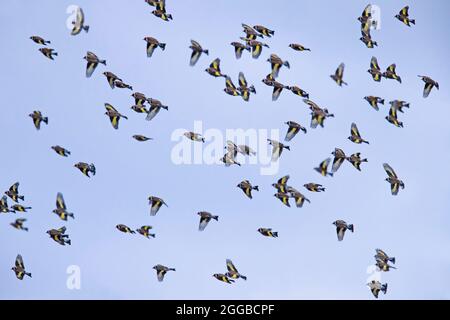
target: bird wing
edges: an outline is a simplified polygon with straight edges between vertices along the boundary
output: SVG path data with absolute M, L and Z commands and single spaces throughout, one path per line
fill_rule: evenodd
M 393 178 L 397 178 L 397 176 L 395 172 L 389 164 L 385 163 L 383 163 L 383 167 L 386 172 L 387 173 L 389 177 Z
M 393 73 L 394 74 L 396 73 L 395 68 L 396 70 L 396 64 L 394 63 L 392 64 L 391 65 L 387 67 L 387 71 L 389 71 Z
M 370 66 L 372 68 L 378 70 L 380 70 L 380 68 L 376 57 L 373 56 L 371 59 Z
M 111 111 L 118 112 L 111 104 L 107 103 L 104 104 L 104 105 L 107 111 Z
M 149 121 L 153 119 L 159 112 L 160 111 L 160 107 L 155 106 L 151 106 L 148 113 L 146 117 L 146 120 Z
M 202 52 L 201 51 L 193 50 L 191 55 L 190 62 L 190 66 L 194 66 L 196 64 L 200 57 Z
M 432 83 L 428 82 L 426 82 L 424 87 L 423 96 L 424 98 L 428 97 L 430 92 L 434 85 Z
M 282 152 L 282 149 L 279 144 L 277 144 L 273 146 L 272 155 L 272 161 L 276 161 L 280 156 Z
M 220 72 L 220 60 L 221 59 L 217 58 L 210 64 L 210 68 L 216 69 L 215 70 Z
M 56 201 L 56 205 L 57 209 L 61 209 L 66 210 L 66 205 L 64 200 L 63 195 L 62 193 L 58 192 Z
M 19 182 L 17 182 L 13 184 L 9 189 L 10 192 L 17 194 L 18 192 Z
M 371 4 L 368 4 L 365 8 L 363 12 L 362 11 L 362 16 L 365 17 L 370 17 L 371 15 Z
M 19 253 L 19 255 L 17 255 L 15 263 L 16 267 L 20 268 L 25 269 L 25 268 L 22 257 Z
M 283 87 L 274 87 L 272 95 L 272 101 L 276 101 L 280 95 L 283 89 Z
M 409 12 L 409 6 L 406 6 L 400 10 L 399 14 L 403 16 L 408 17 L 409 15 L 408 10 Z
M 156 215 L 156 214 L 159 210 L 162 205 L 162 201 L 160 199 L 156 199 L 152 201 L 150 215 L 152 216 Z
M 211 219 L 210 217 L 205 216 L 201 216 L 200 219 L 199 227 L 199 231 L 203 231 L 206 227 Z
M 341 241 L 343 240 L 345 232 L 346 229 L 343 227 L 337 227 L 337 232 L 338 240 Z
M 88 61 L 86 69 L 86 77 L 90 78 L 96 68 L 98 64 L 97 62 L 90 62 Z
M 230 89 L 236 90 L 236 88 L 234 84 L 229 76 L 226 76 L 226 87 L 228 88 L 232 88 Z
M 193 46 L 199 49 L 201 49 L 201 45 L 196 41 L 194 40 L 190 40 L 192 45 Z
M 356 124 L 354 123 L 352 123 L 351 126 L 351 135 L 355 136 L 359 138 L 361 138 L 359 131 Z
M 285 141 L 289 141 L 297 135 L 297 133 L 301 130 L 298 127 L 290 126 L 289 127 L 285 137 Z
M 344 68 L 345 68 L 345 64 L 343 63 L 341 63 L 338 67 L 335 73 L 336 78 L 342 80 L 343 76 Z
M 255 44 L 257 45 L 252 46 L 252 57 L 255 59 L 257 59 L 260 55 L 262 51 L 262 46 L 259 44 Z
M 247 83 L 246 79 L 242 71 L 241 73 L 240 71 L 239 75 L 238 80 L 239 78 L 239 86 L 242 88 L 246 88 L 248 84 Z
M 230 272 L 238 273 L 238 271 L 230 259 L 227 259 L 226 262 L 227 270 Z
M 162 269 L 161 270 L 157 270 L 157 277 L 158 281 L 162 282 L 166 273 L 166 271 Z
M 149 42 L 147 42 L 147 57 L 151 57 L 156 47 L 156 45 Z

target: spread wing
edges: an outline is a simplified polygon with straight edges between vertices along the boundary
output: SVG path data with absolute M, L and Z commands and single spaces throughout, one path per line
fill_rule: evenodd
M 384 170 L 385 170 L 389 177 L 393 178 L 397 178 L 397 176 L 395 172 L 389 164 L 385 163 L 383 165 Z
M 61 209 L 66 210 L 66 205 L 64 200 L 63 195 L 62 193 L 58 192 L 56 201 L 56 205 L 57 209 Z

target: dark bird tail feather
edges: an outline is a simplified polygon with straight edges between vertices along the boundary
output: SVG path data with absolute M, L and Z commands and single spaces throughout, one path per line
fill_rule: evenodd
M 44 123 L 48 124 L 48 117 L 43 117 L 42 120 Z
M 355 225 L 351 224 L 349 226 L 348 224 L 348 229 L 352 232 L 354 232 L 354 226 Z
M 159 43 L 159 47 L 164 51 L 166 46 L 166 43 Z

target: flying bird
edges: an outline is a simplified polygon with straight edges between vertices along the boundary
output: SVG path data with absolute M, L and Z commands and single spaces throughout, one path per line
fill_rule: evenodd
M 397 175 L 390 165 L 386 163 L 383 163 L 383 167 L 386 172 L 388 176 L 385 180 L 390 183 L 392 196 L 393 195 L 397 195 L 400 187 L 403 189 L 405 188 L 403 181 L 399 179 Z
M 149 239 L 149 237 L 151 237 L 155 238 L 156 235 L 149 232 L 152 228 L 152 226 L 144 225 L 145 226 L 141 226 L 139 229 L 135 230 L 140 234 Z
M 24 227 L 23 225 L 26 220 L 27 222 L 27 219 L 23 218 L 18 218 L 20 219 L 16 219 L 15 222 L 9 224 L 16 229 L 26 231 L 28 231 L 28 228 Z
M 237 89 L 242 97 L 244 101 L 249 101 L 250 95 L 250 93 L 255 93 L 256 95 L 256 90 L 254 86 L 252 85 L 248 86 L 248 84 L 243 72 L 239 72 L 238 81 L 239 79 L 239 86 Z
M 288 61 L 283 61 L 280 57 L 275 54 L 271 54 L 267 61 L 271 63 L 271 68 L 272 70 L 271 74 L 273 78 L 277 78 L 279 74 L 279 71 L 282 66 L 286 66 L 289 70 L 290 69 L 290 65 Z
M 192 52 L 190 60 L 190 66 L 194 66 L 196 64 L 200 57 L 202 53 L 205 53 L 207 55 L 209 55 L 209 50 L 207 49 L 203 49 L 201 45 L 196 41 L 195 40 L 191 40 L 191 46 L 188 48 L 192 49 Z
M 273 87 L 272 100 L 272 101 L 276 101 L 280 95 L 283 89 L 288 89 L 288 91 L 290 87 L 284 85 L 279 82 L 275 81 L 275 80 L 272 75 L 273 74 L 269 74 L 261 81 L 268 86 L 269 86 Z
M 106 78 L 108 82 L 108 83 L 113 90 L 115 87 L 115 81 L 123 81 L 118 76 L 111 72 L 107 71 L 105 72 L 103 72 L 103 74 Z
M 15 272 L 16 278 L 22 281 L 25 275 L 30 277 L 31 278 L 32 277 L 31 273 L 25 271 L 25 267 L 22 256 L 19 254 L 18 254 L 15 261 L 15 266 L 10 269 Z
M 386 71 L 381 75 L 387 79 L 392 79 L 396 80 L 400 83 L 402 82 L 400 76 L 399 77 L 396 73 L 396 64 L 394 63 L 387 67 Z
M 397 112 L 397 108 L 393 106 L 391 106 L 388 116 L 385 117 L 386 120 L 397 127 L 403 127 L 403 122 L 399 121 L 398 118 Z
M 243 280 L 247 280 L 247 277 L 239 273 L 237 269 L 233 263 L 230 259 L 227 259 L 226 262 L 227 270 L 229 271 L 225 274 L 228 278 L 237 279 L 242 278 Z
M 345 65 L 344 63 L 341 63 L 338 67 L 335 72 L 335 74 L 329 76 L 340 86 L 342 86 L 342 84 L 349 85 L 344 81 L 343 80 L 343 76 Z
M 251 48 L 249 45 L 245 45 L 239 42 L 232 42 L 231 44 L 234 48 L 236 59 L 240 59 L 244 50 L 251 52 Z
M 205 143 L 205 139 L 201 134 L 192 132 L 185 132 L 183 135 L 189 139 L 193 141 Z
M 236 280 L 230 279 L 225 275 L 220 273 L 215 273 L 217 274 L 213 274 L 213 278 L 214 276 L 217 280 L 230 284 L 232 283 Z
M 312 192 L 324 192 L 325 190 L 325 186 L 324 188 L 321 184 L 313 183 L 308 183 L 303 186 L 308 190 Z
M 40 45 L 44 45 L 44 46 L 51 43 L 50 41 L 47 41 L 42 38 L 43 37 L 37 36 L 31 36 L 30 39 L 36 43 Z
M 258 186 L 253 186 L 250 182 L 249 180 L 243 180 L 236 186 L 239 188 L 243 191 L 248 198 L 252 199 L 252 190 L 260 191 Z
M 66 221 L 68 220 L 68 217 L 72 217 L 70 218 L 74 219 L 74 214 L 67 211 L 67 209 L 63 196 L 64 195 L 60 192 L 57 193 L 56 204 L 56 210 L 55 208 L 52 212 L 56 214 L 61 220 Z
M 376 253 L 376 255 L 374 256 L 376 260 L 381 260 L 387 263 L 388 262 L 393 262 L 391 263 L 395 264 L 395 257 L 391 257 L 386 254 L 383 250 L 379 249 L 375 249 Z
M 87 50 L 87 54 L 82 58 L 85 59 L 87 61 L 86 72 L 86 76 L 87 78 L 91 77 L 93 73 L 97 67 L 99 63 L 105 65 L 106 67 L 106 60 L 102 60 L 97 57 L 97 55 L 92 52 L 88 51 Z
M 272 237 L 277 238 L 278 236 L 278 232 L 276 232 L 272 231 L 272 228 L 258 228 L 260 229 L 256 230 L 264 236 L 268 237 Z
M 146 49 L 147 47 L 147 57 L 152 57 L 154 50 L 158 47 L 160 47 L 164 52 L 166 45 L 165 43 L 160 43 L 157 39 L 148 36 L 143 39 L 147 44 Z
M 13 204 L 15 205 L 11 206 L 11 209 L 14 213 L 19 212 L 29 212 L 26 210 L 29 210 L 33 208 L 31 207 L 26 207 L 22 205 L 18 204 Z
M 164 200 L 158 197 L 154 196 L 149 196 L 148 198 L 150 206 L 151 206 L 150 213 L 151 216 L 155 216 L 163 204 L 168 208 L 168 206 L 164 201 Z
M 265 36 L 269 37 L 273 36 L 275 31 L 261 25 L 257 25 L 253 26 L 254 31 L 255 30 L 259 33 Z
M 425 98 L 428 97 L 433 87 L 437 87 L 435 88 L 439 90 L 439 83 L 427 76 L 418 75 L 425 83 L 423 94 L 424 99 Z
M 334 157 L 332 167 L 332 173 L 333 173 L 337 172 L 340 167 L 345 160 L 346 158 L 345 152 L 341 149 L 339 148 L 335 148 L 335 150 L 331 153 Z M 325 169 L 326 171 L 326 168 Z
M 409 6 L 404 6 L 395 17 L 396 18 L 400 21 L 402 22 L 409 27 L 413 24 L 415 25 L 415 19 L 410 19 L 409 16 Z
M 351 135 L 347 138 L 351 141 L 357 144 L 359 144 L 364 143 L 369 144 L 369 142 L 363 139 L 360 134 L 356 124 L 352 122 L 351 127 Z
M 147 97 L 142 93 L 138 92 L 134 92 L 134 93 L 130 95 L 135 99 L 135 105 L 142 106 L 140 105 L 144 105 L 147 100 Z
M 367 284 L 375 298 L 378 298 L 379 294 L 380 291 L 386 294 L 388 286 L 388 284 L 387 283 L 383 284 L 376 280 L 373 280 Z
M 198 230 L 200 231 L 204 231 L 204 230 L 210 221 L 213 219 L 217 221 L 218 221 L 219 216 L 211 214 L 211 213 L 204 211 L 202 211 L 197 213 L 200 217 L 199 228 Z
M 111 104 L 107 103 L 104 104 L 107 111 L 105 113 L 109 118 L 112 125 L 114 129 L 118 129 L 119 123 L 120 118 L 128 119 L 127 117 L 119 113 Z
M 266 139 L 273 148 L 272 151 L 272 161 L 276 161 L 281 156 L 283 149 L 286 149 L 290 151 L 290 147 L 285 145 L 278 141 L 271 139 Z
M 243 31 L 246 35 L 246 39 L 253 40 L 254 40 L 258 37 L 263 38 L 263 36 L 262 34 L 257 32 L 255 29 L 250 26 L 243 23 L 241 24 L 244 30 Z
M 296 207 L 299 208 L 303 207 L 303 205 L 305 201 L 309 203 L 310 203 L 310 200 L 304 196 L 304 195 L 294 188 L 293 187 L 289 187 L 288 190 L 289 193 L 291 197 L 292 197 L 295 199 Z
M 318 172 L 323 176 L 325 177 L 329 175 L 329 176 L 333 176 L 333 174 L 332 172 L 328 172 L 328 166 L 331 161 L 331 158 L 328 158 L 324 160 L 318 165 L 320 166 L 313 169 Z
M 79 162 L 75 164 L 74 167 L 78 168 L 82 173 L 88 177 L 90 177 L 89 173 L 92 173 L 94 176 L 96 173 L 96 168 L 94 164 L 90 164 L 83 162 Z
M 151 98 L 148 98 L 147 101 L 150 104 L 150 108 L 146 117 L 147 122 L 148 121 L 151 121 L 159 112 L 161 109 L 168 110 L 168 106 L 167 105 L 163 105 L 159 100 Z
M 154 266 L 153 269 L 155 269 L 157 273 L 157 278 L 159 282 L 162 282 L 166 273 L 169 271 L 176 271 L 176 269 L 174 268 L 169 268 L 160 264 L 158 264 Z
M 308 48 L 307 48 L 300 44 L 295 43 L 291 43 L 290 45 L 289 43 L 289 47 L 296 51 L 312 51 Z
M 311 120 L 310 127 L 314 129 L 315 127 L 316 129 L 319 124 L 323 129 L 325 119 L 329 117 L 334 117 L 334 114 L 329 113 L 328 109 L 319 107 L 316 103 L 311 100 L 307 99 L 303 99 L 303 100 L 309 107 L 311 111 Z
M 386 261 L 383 259 L 376 258 L 376 265 L 380 271 L 387 272 L 391 270 L 389 269 L 395 269 L 397 268 L 391 265 Z
M 350 230 L 353 234 L 354 230 L 354 228 L 353 224 L 347 224 L 345 221 L 341 220 L 337 220 L 332 224 L 336 226 L 338 241 L 342 241 L 344 237 L 345 233 L 346 230 Z
M 70 151 L 58 145 L 54 146 L 52 146 L 51 149 L 52 149 L 59 155 L 65 157 L 69 157 L 67 156 L 71 154 L 71 152 Z
M 66 230 L 66 227 L 62 227 L 58 229 L 53 229 L 49 230 L 46 232 L 52 240 L 63 246 L 67 245 L 71 245 L 71 240 L 69 239 L 69 235 L 65 234 Z
M 52 60 L 54 60 L 54 56 L 58 56 L 58 54 L 56 51 L 55 53 L 55 49 L 44 47 L 43 48 L 39 48 L 39 50 L 43 55 Z
M 289 141 L 291 140 L 301 131 L 306 134 L 307 133 L 307 129 L 301 125 L 296 122 L 292 121 L 285 122 L 285 124 L 289 126 L 288 130 L 285 137 L 285 141 Z
M 115 80 L 114 82 L 114 86 L 118 88 L 122 88 L 123 90 L 123 88 L 133 90 L 133 87 L 132 86 L 125 83 L 121 80 Z
M 269 46 L 265 43 L 263 43 L 259 41 L 247 38 L 242 38 L 240 39 L 246 41 L 247 46 L 249 46 L 252 50 L 252 58 L 254 59 L 258 59 L 262 52 L 262 48 L 264 47 L 269 48 Z
M 359 171 L 361 171 L 360 165 L 364 162 L 368 162 L 367 158 L 361 159 L 360 154 L 359 152 L 353 154 L 349 157 L 345 158 Z
M 116 228 L 120 231 L 124 233 L 129 233 L 133 234 L 136 232 L 129 227 L 123 224 L 119 224 L 115 226 L 117 227 Z
M 205 71 L 214 77 L 227 77 L 227 75 L 221 73 L 220 66 L 220 59 L 218 58 L 216 58 L 209 66 Z
M 132 137 L 136 140 L 140 142 L 148 141 L 149 140 L 153 140 L 153 138 L 151 138 L 141 135 L 133 135 Z
M 407 101 L 399 100 L 394 100 L 389 102 L 390 106 L 391 104 L 391 108 L 395 108 L 394 109 L 403 113 L 404 111 L 401 109 L 406 108 L 410 108 L 410 103 L 405 102 Z
M 42 111 L 33 111 L 33 113 L 29 114 L 29 117 L 31 117 L 35 126 L 37 130 L 40 130 L 41 126 L 41 122 L 43 122 L 48 125 L 48 117 L 44 117 L 41 112 Z
M 10 210 L 7 202 L 7 198 L 5 194 L 0 200 L 0 213 L 9 213 L 14 211 Z
M 379 82 L 380 82 L 382 77 L 383 73 L 382 73 L 376 57 L 372 57 L 371 60 L 370 64 L 370 68 L 367 70 L 371 75 L 374 81 Z
M 89 26 L 87 25 L 85 25 L 85 18 L 84 13 L 81 7 L 77 7 L 75 20 L 73 22 L 72 20 L 73 27 L 71 33 L 71 35 L 77 35 L 83 30 L 87 33 L 89 30 Z
M 225 79 L 225 83 L 226 87 L 222 90 L 228 94 L 232 96 L 238 96 L 240 95 L 240 91 L 238 91 L 238 90 L 232 81 L 232 79 L 228 76 L 226 76 Z
M 297 86 L 289 86 L 288 89 L 289 90 L 295 94 L 305 98 L 309 99 L 309 93 L 305 91 Z
M 10 186 L 9 190 L 5 191 L 5 195 L 6 195 L 11 198 L 14 202 L 19 202 L 19 200 L 25 201 L 24 200 L 24 196 L 19 194 L 19 190 L 18 189 L 20 184 L 21 183 L 17 182 Z
M 378 103 L 385 105 L 384 104 L 385 100 L 379 97 L 375 96 L 365 96 L 364 98 L 374 109 L 378 111 L 379 109 Z

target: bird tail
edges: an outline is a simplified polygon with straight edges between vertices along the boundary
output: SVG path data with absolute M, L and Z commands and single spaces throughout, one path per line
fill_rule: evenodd
M 159 47 L 164 51 L 166 46 L 166 43 L 159 43 Z
M 259 187 L 258 186 L 254 186 L 253 189 L 257 191 L 259 191 Z
M 270 30 L 268 32 L 270 35 L 274 35 L 274 32 L 276 31 Z
M 51 53 L 56 56 L 58 56 L 58 53 L 56 52 Z
M 169 271 L 176 271 L 176 269 L 174 268 L 169 268 Z
M 84 26 L 83 28 L 86 33 L 88 33 L 89 30 L 89 26 Z
M 135 231 L 134 230 L 130 230 L 130 233 L 135 234 Z
M 349 226 L 348 224 L 348 229 L 352 232 L 354 232 L 354 226 L 355 225 L 351 224 Z
M 70 239 L 65 242 L 69 245 L 71 245 L 71 240 Z
M 369 144 L 369 142 L 365 140 L 362 140 L 363 143 Z
M 250 53 L 251 49 L 251 48 L 248 44 L 245 48 L 246 51 L 247 49 Z
M 384 105 L 385 99 L 381 99 L 380 101 L 381 102 L 379 103 Z
M 251 85 L 249 88 L 249 91 L 255 93 L 256 95 L 256 90 L 254 86 L 255 85 Z
M 42 120 L 44 123 L 48 124 L 48 117 L 43 117 Z
M 290 151 L 290 146 L 285 146 L 286 149 Z
M 203 52 L 207 55 L 209 55 L 209 50 L 207 49 L 206 48 Z
M 278 232 L 273 232 L 272 235 L 273 233 L 273 237 L 278 237 Z
M 28 228 L 24 227 L 25 228 L 21 228 L 23 229 L 21 230 L 28 231 Z
M 201 140 L 204 144 L 205 142 L 205 138 L 203 137 L 202 136 Z
M 101 60 L 98 62 L 106 66 L 106 60 Z
M 333 177 L 334 173 L 330 172 L 331 173 L 327 173 L 332 177 Z
M 75 214 L 71 213 L 66 214 L 73 219 L 74 219 L 74 215 Z
M 94 164 L 90 164 L 89 166 L 89 170 L 93 173 L 94 176 L 96 173 L 96 168 Z
M 167 18 L 170 20 L 173 20 L 173 18 L 171 14 L 167 14 Z
M 387 259 L 392 262 L 394 264 L 395 264 L 395 260 L 396 262 L 395 257 L 391 257 Z
M 44 41 L 45 44 L 51 44 L 51 41 Z
M 368 159 L 366 158 L 364 159 L 362 159 L 361 162 L 368 162 Z
M 415 25 L 415 19 L 411 19 L 410 21 L 409 19 L 409 22 Z
M 385 294 L 386 294 L 388 286 L 388 284 L 386 283 L 382 285 L 381 291 Z
M 168 106 L 166 106 L 162 105 L 161 107 L 166 110 L 168 110 Z
M 213 219 L 217 221 L 218 221 L 219 216 L 212 216 Z
M 71 153 L 70 151 L 66 150 L 66 152 L 69 156 Z
M 242 275 L 240 275 L 240 278 L 244 279 L 242 280 L 247 280 L 247 277 Z
M 32 276 L 32 274 L 30 273 L 24 273 L 31 278 Z
M 155 238 L 156 235 L 154 234 L 149 234 L 149 236 L 150 236 L 154 238 Z
M 402 83 L 401 77 L 397 76 L 397 81 L 400 83 Z
M 285 66 L 288 68 L 290 68 L 290 65 L 288 61 L 284 61 L 283 64 Z
M 17 197 L 23 201 L 24 201 L 24 196 L 22 195 L 23 196 L 19 196 Z M 27 208 L 24 209 L 31 209 L 31 207 Z

